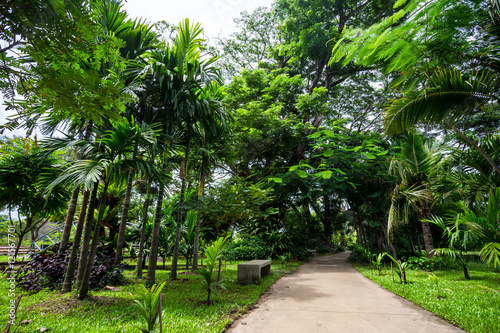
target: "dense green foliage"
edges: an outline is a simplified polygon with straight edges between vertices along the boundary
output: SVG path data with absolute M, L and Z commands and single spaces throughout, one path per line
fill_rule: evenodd
M 178 280 L 179 260 L 184 256 L 186 267 L 202 275 L 208 295 L 218 287 L 214 274 L 217 252 L 207 266 L 199 268 L 203 255 L 214 251 L 213 242 L 222 237 L 229 242 L 221 257 L 231 260 L 307 258 L 313 250 L 323 253 L 352 248 L 352 259 L 370 262 L 380 271 L 384 262 L 396 264 L 403 284 L 407 268 L 437 270 L 458 265 L 468 279 L 466 256 L 471 251 L 480 253 L 481 260 L 495 269 L 500 265 L 500 141 L 499 74 L 500 8 L 498 0 L 390 0 L 368 1 L 336 0 L 276 0 L 271 9 L 260 8 L 237 19 L 239 30 L 213 47 L 204 40 L 202 24 L 186 19 L 175 25 L 165 22 L 154 25 L 128 17 L 121 0 L 69 1 L 3 1 L 8 7 L 2 13 L 0 84 L 9 108 L 18 112 L 2 128 L 24 128 L 29 136 L 36 129 L 45 135 L 42 141 L 2 139 L 0 163 L 0 208 L 18 212 L 16 232 L 20 240 L 44 221 L 58 218 L 67 206 L 64 235 L 69 239 L 74 220 L 73 247 L 66 265 L 63 292 L 76 288 L 81 299 L 87 297 L 91 272 L 100 242 L 116 250 L 114 265 L 119 265 L 127 253 L 138 258 L 136 276 L 140 280 L 147 260 L 146 286 L 156 284 L 159 258 L 172 281 Z M 228 297 L 234 288 L 222 293 Z

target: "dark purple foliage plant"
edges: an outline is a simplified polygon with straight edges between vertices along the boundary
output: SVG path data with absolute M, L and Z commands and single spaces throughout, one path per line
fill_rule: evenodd
M 29 292 L 36 293 L 45 288 L 52 290 L 60 288 L 63 282 L 69 257 L 70 249 L 66 250 L 60 257 L 58 254 L 58 244 L 41 253 L 38 253 L 33 256 L 31 261 L 19 267 L 18 271 L 14 275 L 18 286 Z M 115 285 L 121 281 L 123 268 L 124 265 L 114 266 L 115 254 L 111 246 L 102 244 L 97 247 L 97 252 L 92 269 L 89 285 L 89 289 L 97 289 L 109 285 Z

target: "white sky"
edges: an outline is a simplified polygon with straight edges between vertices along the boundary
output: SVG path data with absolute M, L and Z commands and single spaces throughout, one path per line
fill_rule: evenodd
M 146 19 L 151 22 L 165 20 L 170 23 L 176 24 L 185 18 L 189 18 L 201 23 L 207 36 L 211 38 L 216 37 L 228 37 L 235 29 L 233 19 L 239 17 L 241 12 L 246 11 L 251 12 L 259 6 L 264 6 L 269 7 L 275 1 L 271 0 L 188 0 L 175 1 L 159 0 L 128 0 L 124 7 L 132 18 L 141 17 Z
M 241 12 L 246 11 L 251 12 L 259 6 L 270 7 L 274 0 L 184 0 L 177 1 L 160 0 L 128 0 L 124 7 L 131 19 L 142 18 L 151 23 L 162 20 L 175 24 L 179 23 L 183 18 L 189 18 L 195 21 L 200 22 L 205 31 L 205 35 L 210 38 L 227 37 L 236 30 L 233 19 L 239 17 Z M 3 104 L 3 100 L 0 96 L 0 124 L 4 124 L 8 115 Z M 26 134 L 22 131 L 16 131 L 12 133 L 6 131 L 4 135 L 10 136 L 15 135 L 23 136 Z

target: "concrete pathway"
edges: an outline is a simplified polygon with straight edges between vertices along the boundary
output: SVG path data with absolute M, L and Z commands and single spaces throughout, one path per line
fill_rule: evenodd
M 282 278 L 271 287 L 270 291 L 254 310 L 238 319 L 226 332 L 235 333 L 265 332 L 280 333 L 298 332 L 302 333 L 317 332 L 337 332 L 342 333 L 357 332 L 398 332 L 421 332 L 430 333 L 465 332 L 441 318 L 384 289 L 355 270 L 347 261 L 348 253 L 341 253 L 333 255 L 316 257 L 299 268 L 297 272 Z

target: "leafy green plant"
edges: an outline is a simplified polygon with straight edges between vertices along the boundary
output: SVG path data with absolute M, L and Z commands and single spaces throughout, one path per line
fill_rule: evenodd
M 224 255 L 225 258 L 229 260 L 249 260 L 261 258 L 267 258 L 273 255 L 273 250 L 271 246 L 266 245 L 264 241 L 255 237 L 251 237 L 245 234 L 242 238 L 228 245 Z
M 402 284 L 406 284 L 407 283 L 406 276 L 406 268 L 408 267 L 408 263 L 406 262 L 402 262 L 399 260 L 397 260 L 389 254 L 388 253 L 384 253 L 384 255 L 388 257 L 398 266 L 399 270 L 395 270 L 398 275 Z
M 283 267 L 284 267 L 286 263 L 290 260 L 291 256 L 291 254 L 290 253 L 286 253 L 277 257 L 279 258 L 282 268 Z
M 153 285 L 150 290 L 141 284 L 139 286 L 141 290 L 138 299 L 134 299 L 134 305 L 140 315 L 145 319 L 148 328 L 141 328 L 136 326 L 141 332 L 146 333 L 154 332 L 156 324 L 161 320 L 161 304 L 163 297 L 161 292 L 166 282 L 161 283 Z
M 367 250 L 363 247 L 359 245 L 355 244 L 354 244 L 350 250 L 351 252 L 348 258 L 348 261 L 353 262 L 353 261 L 360 262 L 364 262 L 369 263 L 371 260 L 372 256 L 371 252 Z
M 206 267 L 195 271 L 200 274 L 204 279 L 204 288 L 207 292 L 207 305 L 211 304 L 210 303 L 210 297 L 212 292 L 216 292 L 217 287 L 225 288 L 221 281 L 216 281 L 213 275 L 213 272 L 218 261 L 221 256 L 222 251 L 228 242 L 229 237 L 219 237 L 213 244 L 209 246 L 205 249 Z
M 374 267 L 378 270 L 379 275 L 381 275 L 382 269 L 382 260 L 385 255 L 384 253 L 380 253 L 376 256 L 376 260 L 372 260 L 372 263 Z
M 439 278 L 434 274 L 430 274 L 428 278 L 435 283 L 436 295 L 437 299 L 438 298 L 440 297 L 439 288 Z
M 407 264 L 409 269 L 418 269 L 427 271 L 431 272 L 432 271 L 448 269 L 452 269 L 457 267 L 456 262 L 452 260 L 452 258 L 445 256 L 440 256 L 436 255 L 431 258 L 427 258 L 426 256 L 412 256 L 407 259 Z

